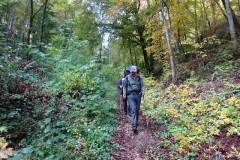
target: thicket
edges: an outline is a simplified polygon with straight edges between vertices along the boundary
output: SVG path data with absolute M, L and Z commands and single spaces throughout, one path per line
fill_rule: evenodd
M 34 57 L 30 61 L 22 60 L 20 56 L 13 55 L 10 47 L 9 53 L 1 56 L 0 75 L 0 131 L 1 137 L 0 146 L 0 150 L 1 158 L 12 157 L 8 159 L 90 159 L 111 159 L 110 154 L 111 150 L 116 149 L 117 145 L 109 143 L 116 119 L 114 113 L 116 106 L 115 100 L 117 93 L 116 84 L 117 76 L 112 65 L 103 65 L 98 63 L 98 57 L 88 56 L 85 49 L 88 41 L 80 41 L 75 37 L 65 37 L 60 35 L 54 38 L 54 42 L 55 46 L 47 46 L 45 55 L 33 46 L 28 52 Z
M 206 159 L 240 159 L 240 153 L 239 149 L 240 123 L 240 70 L 239 45 L 226 44 L 221 46 L 221 43 L 204 54 L 203 58 L 193 58 L 183 65 L 185 67 L 181 73 L 186 79 L 180 83 L 175 85 L 166 85 L 167 78 L 162 77 L 160 82 L 147 77 L 145 80 L 148 85 L 148 88 L 143 108 L 143 114 L 147 116 L 149 123 L 166 125 L 167 131 L 163 132 L 159 131 L 154 134 L 159 138 L 158 147 L 169 152 L 157 153 L 147 151 L 147 157 L 152 157 L 156 159 L 162 159 L 171 157 L 174 159 L 189 159 L 193 158 Z M 186 72 L 190 75 L 186 77 Z M 206 59 L 209 60 L 205 64 Z

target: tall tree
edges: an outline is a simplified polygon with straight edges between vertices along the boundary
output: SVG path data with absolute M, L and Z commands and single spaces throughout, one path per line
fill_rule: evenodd
M 28 0 L 26 1 L 26 5 L 25 8 L 26 6 L 25 12 L 23 16 L 23 18 L 21 22 L 21 28 L 19 36 L 18 34 L 18 39 L 20 43 L 23 41 L 24 37 L 24 35 L 26 27 L 27 19 L 29 17 L 27 17 L 29 9 L 29 6 L 30 0 Z
M 90 7 L 99 7 L 97 6 L 90 6 L 90 4 L 86 3 L 85 4 L 82 0 L 77 2 L 76 2 L 71 5 L 71 9 L 76 13 L 73 14 L 74 22 L 74 34 L 78 36 L 79 40 L 87 40 L 89 45 L 88 44 L 89 50 L 91 55 L 95 55 L 99 50 L 100 55 L 99 55 L 101 58 L 103 49 L 102 48 L 103 44 L 101 43 L 103 40 L 104 33 L 104 28 L 100 27 L 97 26 L 98 21 L 101 21 L 101 16 L 95 14 L 101 14 L 99 13 L 95 13 L 98 12 L 100 12 L 98 8 L 92 8 L 92 9 L 97 11 L 95 12 L 91 12 Z M 77 9 L 77 13 L 76 11 Z
M 227 13 L 228 17 L 227 15 L 228 18 L 229 26 L 231 37 L 231 38 L 236 44 L 236 36 L 234 27 L 234 23 L 232 13 L 229 2 L 229 0 L 225 0 L 225 5 Z
M 41 23 L 41 30 L 40 41 L 40 45 L 39 49 L 41 50 L 42 44 L 41 43 L 43 42 L 44 30 L 45 21 L 46 17 L 47 11 L 48 0 L 46 0 L 44 5 L 44 9 Z
M 177 73 L 176 70 L 174 60 L 172 51 L 171 47 L 170 36 L 169 30 L 167 25 L 165 15 L 164 13 L 166 13 L 164 10 L 163 0 L 161 0 L 160 13 L 161 11 L 161 18 L 163 22 L 164 26 L 164 28 L 166 35 L 167 43 L 169 54 L 170 61 L 172 72 L 172 83 L 176 83 L 177 79 L 176 74 Z
M 9 11 L 7 24 L 6 29 L 6 33 L 5 46 L 9 44 L 8 43 L 9 38 L 12 34 L 12 28 L 13 24 L 14 12 L 13 5 L 11 2 L 10 5 Z
M 233 10 L 230 5 L 229 0 L 225 1 L 226 0 L 222 0 L 222 2 L 227 12 L 228 16 L 227 15 L 229 21 L 229 18 L 230 18 L 234 26 L 234 29 L 238 36 L 239 34 L 240 36 L 240 24 L 239 24 L 235 14 Z M 230 15 L 232 17 L 229 17 Z M 228 4 L 228 8 L 227 6 Z M 230 21 L 229 23 L 231 23 Z
M 27 44 L 30 45 L 31 37 L 32 30 L 33 26 L 34 15 L 34 11 L 33 4 L 34 6 L 33 1 L 34 0 L 30 0 L 30 12 L 29 27 L 27 39 Z M 30 58 L 29 55 L 29 53 L 27 57 L 29 59 Z

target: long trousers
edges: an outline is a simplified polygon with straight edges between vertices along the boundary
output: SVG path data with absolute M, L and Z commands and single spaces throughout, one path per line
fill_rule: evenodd
M 138 117 L 140 108 L 141 100 L 141 94 L 137 93 L 132 93 L 127 96 L 127 97 L 129 104 L 131 113 L 132 121 L 132 126 L 135 130 L 137 128 L 138 124 Z

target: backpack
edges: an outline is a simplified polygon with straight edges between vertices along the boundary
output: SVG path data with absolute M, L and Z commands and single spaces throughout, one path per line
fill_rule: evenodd
M 124 71 L 124 77 L 125 77 L 130 74 L 131 65 L 129 66 L 127 66 Z

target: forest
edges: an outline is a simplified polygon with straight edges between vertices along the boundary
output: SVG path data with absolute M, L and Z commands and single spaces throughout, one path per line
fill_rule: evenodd
M 235 160 L 240 159 L 240 0 L 235 0 L 0 0 L 0 159 L 17 160 L 103 160 L 107 159 L 180 160 Z M 126 129 L 130 122 L 122 116 L 117 85 L 118 80 L 123 74 L 125 67 L 131 65 L 137 65 L 146 87 L 146 94 L 142 98 L 140 124 L 141 129 L 138 135 L 134 135 Z M 135 139 L 137 143 L 129 143 Z

